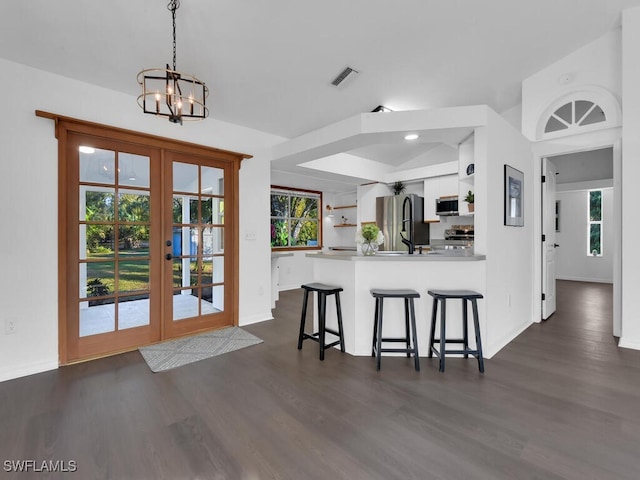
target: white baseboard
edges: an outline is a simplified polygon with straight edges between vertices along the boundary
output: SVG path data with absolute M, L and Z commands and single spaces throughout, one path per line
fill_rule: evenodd
M 243 317 L 239 319 L 239 326 L 244 326 L 261 322 L 274 319 L 270 311 L 269 313 L 260 314 L 256 314 L 249 316 Z
M 535 322 L 532 321 L 530 322 L 526 322 L 522 324 L 515 329 L 503 336 L 499 341 L 495 342 L 491 345 L 487 345 L 483 350 L 483 354 L 484 358 L 491 358 L 495 355 L 503 348 L 519 335 L 523 332 L 531 325 Z
M 280 291 L 285 291 L 289 290 L 300 289 L 301 288 L 301 284 L 294 284 L 292 285 L 280 285 L 279 290 Z
M 600 283 L 604 283 L 613 284 L 613 279 L 593 278 L 581 277 L 561 276 L 556 276 L 557 281 L 558 280 L 577 281 L 581 282 Z
M 57 369 L 58 367 L 58 362 L 57 361 L 43 361 L 25 365 L 18 366 L 5 370 L 0 370 L 0 382 L 35 374 Z
M 637 350 L 640 350 L 640 339 L 637 339 L 625 337 L 620 337 L 620 339 L 618 345 L 619 347 Z

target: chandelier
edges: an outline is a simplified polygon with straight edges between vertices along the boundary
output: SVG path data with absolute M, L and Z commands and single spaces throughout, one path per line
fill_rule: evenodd
M 176 68 L 176 11 L 180 5 L 180 0 L 170 0 L 167 8 L 172 12 L 173 26 L 173 69 L 167 64 L 165 69 L 145 69 L 138 73 L 137 80 L 142 87 L 142 91 L 137 100 L 144 113 L 160 116 L 168 117 L 169 122 L 182 124 L 184 120 L 202 120 L 208 116 L 208 109 L 206 105 L 206 98 L 209 92 L 205 84 L 194 76 L 178 72 Z

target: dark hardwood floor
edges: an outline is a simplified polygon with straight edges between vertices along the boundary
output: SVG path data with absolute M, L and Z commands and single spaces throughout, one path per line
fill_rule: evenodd
M 562 282 L 558 282 L 558 310 L 547 322 L 533 325 L 487 363 L 485 375 L 479 373 L 475 359 L 447 359 L 447 372 L 439 374 L 436 359 L 421 359 L 422 371 L 416 372 L 407 358 L 387 357 L 378 373 L 373 359 L 328 351 L 324 363 L 318 360 L 316 343 L 306 342 L 301 353 L 296 347 L 302 291 L 282 292 L 274 320 L 245 328 L 263 339 L 265 343 L 162 373 L 152 374 L 137 351 L 0 383 L 0 478 L 167 479 L 556 479 L 638 479 L 640 475 L 640 352 L 618 348 L 611 332 L 611 285 Z M 76 474 L 6 473 L 6 461 L 26 459 L 76 461 Z

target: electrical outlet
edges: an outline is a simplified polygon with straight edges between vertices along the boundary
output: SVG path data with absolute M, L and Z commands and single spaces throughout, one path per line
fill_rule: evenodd
M 6 319 L 5 322 L 5 334 L 8 335 L 16 333 L 16 319 Z

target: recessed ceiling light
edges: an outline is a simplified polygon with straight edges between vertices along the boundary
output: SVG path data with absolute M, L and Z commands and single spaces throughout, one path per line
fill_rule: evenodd
M 413 134 L 409 134 L 405 135 L 404 139 L 407 140 L 412 141 L 410 140 L 415 140 L 419 138 L 419 135 L 414 133 Z
M 82 153 L 88 154 L 92 154 L 95 153 L 95 149 L 93 147 L 85 146 L 84 145 L 79 147 L 79 151 Z

